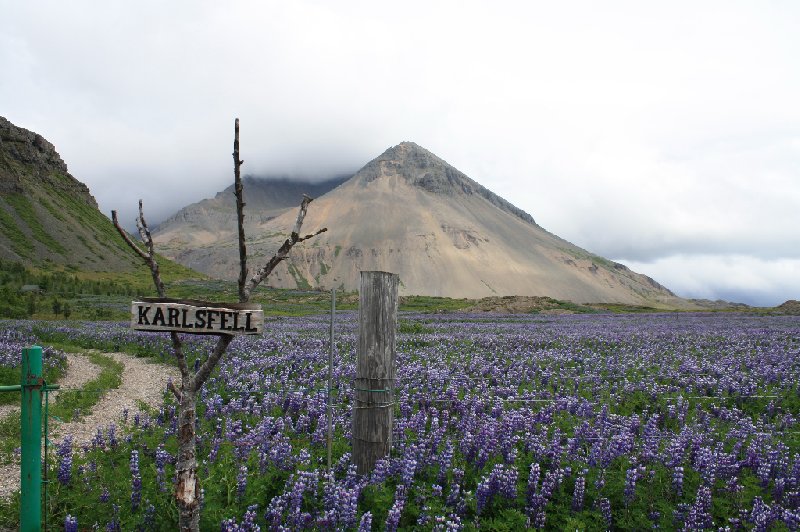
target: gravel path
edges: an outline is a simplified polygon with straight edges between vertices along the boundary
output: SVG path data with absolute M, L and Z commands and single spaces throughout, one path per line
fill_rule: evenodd
M 119 428 L 122 424 L 123 409 L 129 409 L 129 419 L 133 419 L 133 414 L 140 410 L 142 404 L 157 408 L 161 404 L 168 379 L 179 380 L 179 373 L 176 367 L 155 363 L 121 353 L 109 353 L 105 355 L 123 364 L 122 383 L 119 388 L 108 391 L 93 408 L 89 415 L 76 422 L 59 423 L 52 420 L 50 425 L 51 441 L 56 442 L 71 434 L 76 447 L 92 439 L 100 425 L 105 430 L 110 423 L 115 423 Z M 100 368 L 89 361 L 86 357 L 78 355 L 68 355 L 67 375 L 58 383 L 64 388 L 79 388 L 99 374 Z M 19 490 L 20 472 L 18 463 L 0 467 L 0 497 L 6 497 Z
M 84 384 L 97 377 L 102 369 L 89 361 L 88 357 L 82 355 L 67 353 L 67 370 L 65 374 L 58 384 L 64 388 L 81 388 Z M 5 405 L 0 405 L 0 420 L 4 417 L 20 410 L 19 404 L 9 404 Z M 51 392 L 55 397 L 58 392 Z

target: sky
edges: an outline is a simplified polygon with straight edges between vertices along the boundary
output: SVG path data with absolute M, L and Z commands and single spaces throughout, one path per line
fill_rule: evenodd
M 42 135 L 54 144 L 74 176 L 88 185 L 104 213 L 116 208 L 123 220 L 133 221 L 139 197 L 151 224 L 231 184 L 233 120 L 240 117 L 244 173 L 322 177 L 355 171 L 388 148 L 406 140 L 420 144 L 534 217 L 540 226 L 582 247 L 651 276 L 681 296 L 726 300 L 764 306 L 800 298 L 800 5 L 793 1 L 468 1 L 237 1 L 0 1 L 0 116 Z

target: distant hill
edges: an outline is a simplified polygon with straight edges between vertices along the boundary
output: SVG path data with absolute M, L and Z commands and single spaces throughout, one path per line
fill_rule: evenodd
M 401 293 L 467 298 L 514 295 L 549 297 L 581 303 L 604 302 L 673 307 L 692 306 L 652 279 L 578 247 L 539 227 L 533 217 L 501 198 L 427 150 L 409 141 L 388 149 L 345 182 L 320 196 L 309 208 L 303 231 L 326 227 L 329 231 L 294 249 L 290 257 L 268 279 L 270 286 L 281 287 L 358 289 L 360 270 L 385 270 L 400 274 Z M 231 234 L 222 239 L 209 232 L 200 237 L 166 229 L 157 233 L 156 239 L 166 255 L 214 277 L 232 279 L 237 273 L 237 241 Z M 286 212 L 250 210 L 251 204 L 244 208 L 249 217 L 248 246 L 253 268 L 272 254 L 291 229 L 296 216 L 296 199 Z
M 142 267 L 140 260 L 127 247 L 117 233 L 110 220 L 98 210 L 98 205 L 88 188 L 69 173 L 66 165 L 50 142 L 38 134 L 15 125 L 0 116 L 0 258 L 31 266 L 54 267 L 74 271 L 105 272 L 129 272 Z
M 178 261 L 201 271 L 212 271 L 213 265 L 206 263 L 208 248 L 223 243 L 238 242 L 234 191 L 232 185 L 211 198 L 189 205 L 155 227 L 153 232 L 160 252 Z M 245 206 L 245 227 L 248 235 L 256 234 L 264 223 L 300 205 L 304 194 L 314 197 L 323 195 L 346 181 L 350 175 L 315 181 L 284 177 L 263 177 L 243 176 L 243 186 Z
M 775 306 L 776 310 L 780 311 L 785 314 L 800 315 L 800 301 L 794 300 L 787 300 L 787 301 L 776 307 Z

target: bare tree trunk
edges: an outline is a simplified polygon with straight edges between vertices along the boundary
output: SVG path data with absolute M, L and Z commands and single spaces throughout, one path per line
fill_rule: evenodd
M 179 447 L 176 468 L 177 479 L 175 495 L 179 512 L 179 530 L 184 531 L 198 532 L 200 515 L 200 484 L 197 473 L 196 438 L 196 395 L 221 359 L 234 337 L 221 334 L 213 350 L 194 375 L 190 373 L 182 348 L 182 342 L 177 333 L 172 332 L 173 351 L 181 374 L 180 390 L 171 382 L 169 388 L 178 401 L 178 443 Z M 323 228 L 302 238 L 300 232 L 311 198 L 304 196 L 293 231 L 273 257 L 248 280 L 244 226 L 244 213 L 243 190 L 240 174 L 240 167 L 243 162 L 239 158 L 239 119 L 235 120 L 234 158 L 235 186 L 240 256 L 239 301 L 246 304 L 251 294 L 270 273 L 279 262 L 287 258 L 290 250 L 295 244 L 311 238 L 327 230 Z M 147 250 L 141 249 L 130 237 L 119 224 L 116 211 L 112 211 L 112 221 L 119 234 L 132 250 L 139 255 L 150 269 L 157 292 L 160 297 L 165 297 L 165 287 L 161 279 L 151 234 L 144 218 L 141 199 L 139 205 L 139 216 L 136 221 L 138 232 Z
M 247 297 L 244 290 L 248 272 L 247 261 L 246 242 L 244 228 L 244 208 L 245 204 L 243 200 L 243 186 L 241 178 L 240 168 L 244 161 L 239 159 L 239 119 L 235 119 L 235 127 L 234 150 L 232 155 L 234 160 L 234 192 L 236 200 L 239 250 L 240 260 L 240 271 L 238 280 L 239 294 L 239 302 L 246 302 Z
M 199 531 L 200 505 L 200 485 L 197 475 L 196 436 L 195 432 L 196 414 L 196 394 L 192 383 L 183 378 L 181 399 L 179 405 L 178 437 L 179 446 L 176 464 L 176 498 L 178 502 L 179 516 L 179 528 L 181 532 Z

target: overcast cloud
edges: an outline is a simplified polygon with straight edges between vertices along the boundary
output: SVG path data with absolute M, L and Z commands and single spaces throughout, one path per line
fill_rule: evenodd
M 593 252 L 627 264 L 686 297 L 724 298 L 759 305 L 774 305 L 790 298 L 800 299 L 800 185 L 800 4 L 789 1 L 650 2 L 286 1 L 237 2 L 155 1 L 120 2 L 0 0 L 0 115 L 53 141 L 73 175 L 88 185 L 106 214 L 113 208 L 132 221 L 139 196 L 155 222 L 187 204 L 212 195 L 231 183 L 232 118 L 242 119 L 242 154 L 248 173 L 326 176 L 356 169 L 403 139 L 416 141 L 532 215 L 541 226 Z

